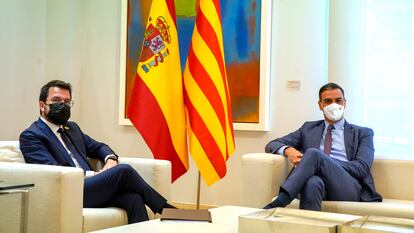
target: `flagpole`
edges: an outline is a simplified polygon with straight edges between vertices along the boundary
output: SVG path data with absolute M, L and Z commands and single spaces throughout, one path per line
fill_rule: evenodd
M 200 208 L 200 193 L 201 175 L 200 170 L 198 170 L 198 177 L 197 188 L 197 192 L 196 209 L 199 210 Z M 199 1 L 197 1 L 199 0 L 195 1 L 195 12 L 198 12 L 199 8 Z
M 196 209 L 199 210 L 200 208 L 200 192 L 201 176 L 200 171 L 198 171 L 198 175 L 197 190 L 197 194 L 196 205 Z

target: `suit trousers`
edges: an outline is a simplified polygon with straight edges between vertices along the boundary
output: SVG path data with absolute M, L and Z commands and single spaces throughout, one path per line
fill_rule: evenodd
M 358 180 L 350 175 L 341 165 L 339 161 L 328 156 L 318 149 L 311 148 L 306 151 L 297 167 L 293 171 L 286 181 L 281 185 L 281 191 L 284 191 L 288 193 L 291 199 L 296 198 L 300 193 L 300 208 L 310 210 L 321 210 L 321 204 L 322 200 L 342 201 L 360 201 L 360 199 L 362 188 Z
M 127 213 L 129 223 L 132 223 L 149 220 L 145 206 L 146 205 L 155 213 L 160 213 L 167 200 L 157 192 L 148 184 L 142 178 L 130 165 L 120 164 L 103 172 L 91 177 L 85 179 L 84 188 L 84 208 L 116 207 L 124 209 Z

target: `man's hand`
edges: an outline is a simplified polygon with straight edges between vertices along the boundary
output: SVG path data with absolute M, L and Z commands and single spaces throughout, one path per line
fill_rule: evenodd
M 94 175 L 96 175 L 115 166 L 117 166 L 118 162 L 117 160 L 112 159 L 108 159 L 104 166 L 100 171 L 96 172 L 94 172 Z
M 295 165 L 295 166 L 299 164 L 303 155 L 301 152 L 292 147 L 289 147 L 285 149 L 284 153 L 285 155 L 291 163 Z
M 111 159 L 107 159 L 107 160 L 104 166 L 100 172 L 111 168 L 117 165 L 118 164 L 117 160 Z

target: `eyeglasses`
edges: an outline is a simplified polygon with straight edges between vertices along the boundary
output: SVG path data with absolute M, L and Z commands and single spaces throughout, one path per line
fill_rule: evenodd
M 71 107 L 75 106 L 74 105 L 74 101 L 70 100 L 54 99 L 52 98 L 50 102 L 51 102 L 50 104 L 44 103 L 47 105 L 59 103 L 63 103 L 68 106 Z

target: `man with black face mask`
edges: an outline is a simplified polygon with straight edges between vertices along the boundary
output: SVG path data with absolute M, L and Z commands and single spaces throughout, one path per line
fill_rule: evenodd
M 118 165 L 118 157 L 107 144 L 98 142 L 82 132 L 78 125 L 74 122 L 68 121 L 71 113 L 71 108 L 74 104 L 71 97 L 71 84 L 58 80 L 52 80 L 42 87 L 39 98 L 40 118 L 20 134 L 20 148 L 27 163 L 67 166 L 82 168 L 85 172 L 84 193 L 84 208 L 95 208 L 115 206 L 126 210 L 129 223 L 133 223 L 148 220 L 145 204 L 155 213 L 161 213 L 164 208 L 174 208 L 164 198 L 145 182 L 135 170 L 128 165 L 122 164 Z M 96 172 L 92 170 L 87 157 L 99 159 L 105 163 L 103 170 Z

